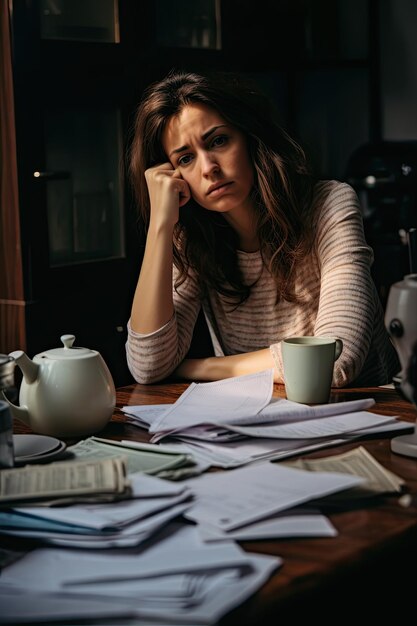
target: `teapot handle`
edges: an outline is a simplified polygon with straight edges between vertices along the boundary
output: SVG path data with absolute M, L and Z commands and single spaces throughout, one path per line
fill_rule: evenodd
M 30 427 L 30 421 L 29 414 L 28 410 L 26 406 L 18 406 L 12 403 L 7 397 L 3 390 L 1 392 L 0 401 L 3 400 L 8 404 L 13 418 L 17 418 Z

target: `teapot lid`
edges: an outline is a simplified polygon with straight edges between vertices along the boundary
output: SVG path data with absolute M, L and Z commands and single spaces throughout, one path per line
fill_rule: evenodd
M 77 358 L 96 355 L 98 353 L 95 351 L 87 348 L 81 347 L 72 347 L 75 340 L 75 336 L 70 334 L 66 334 L 61 336 L 60 338 L 65 347 L 63 347 L 47 350 L 37 355 L 39 357 L 46 357 L 52 359 L 58 359 Z

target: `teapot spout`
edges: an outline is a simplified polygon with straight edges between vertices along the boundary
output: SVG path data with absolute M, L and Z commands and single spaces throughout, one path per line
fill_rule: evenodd
M 28 411 L 26 407 L 20 407 L 13 404 L 7 397 L 3 391 L 1 393 L 3 398 L 8 404 L 10 408 L 13 418 L 17 418 L 30 427 L 30 422 L 29 415 Z
M 18 350 L 10 353 L 9 356 L 13 358 L 21 370 L 23 374 L 24 379 L 27 384 L 30 384 L 34 382 L 38 376 L 39 366 L 35 363 L 22 351 Z

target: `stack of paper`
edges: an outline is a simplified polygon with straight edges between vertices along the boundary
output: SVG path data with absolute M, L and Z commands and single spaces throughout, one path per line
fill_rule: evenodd
M 168 405 L 126 407 L 122 408 L 131 422 L 146 426 L 153 435 L 152 442 L 160 442 L 168 438 L 168 447 L 178 452 L 191 453 L 197 461 L 225 468 L 235 467 L 259 460 L 285 458 L 292 455 L 334 445 L 369 434 L 408 430 L 410 425 L 391 416 L 383 416 L 367 411 L 376 403 L 372 398 L 314 406 L 303 405 L 283 399 L 272 398 L 272 369 L 255 374 L 228 379 L 212 383 L 192 384 L 174 404 Z
M 45 465 L 34 465 L 17 468 L 4 469 L 0 474 L 0 506 L 8 506 L 37 501 L 60 504 L 64 504 L 69 501 L 85 501 L 91 499 L 95 501 L 109 501 L 124 498 L 130 496 L 130 482 L 126 477 L 126 469 L 124 460 L 120 455 L 114 458 L 74 462 L 58 462 Z
M 0 529 L 3 534 L 36 539 L 49 544 L 69 547 L 95 549 L 100 548 L 137 546 L 166 524 L 185 512 L 191 503 L 191 489 L 185 484 L 178 484 L 140 473 L 131 475 L 131 499 L 105 504 L 86 504 L 51 508 L 36 506 L 29 506 L 7 510 L 0 510 Z
M 233 542 L 224 542 L 220 545 L 203 543 L 193 525 L 172 525 L 156 538 L 147 550 L 117 552 L 46 549 L 34 550 L 4 570 L 0 580 L 1 623 L 22 622 L 35 617 L 43 623 L 57 624 L 60 619 L 85 619 L 92 616 L 113 618 L 121 626 L 126 618 L 136 618 L 158 624 L 183 625 L 214 624 L 227 612 L 244 601 L 257 590 L 282 563 L 281 558 L 247 553 Z
M 1 621 L 18 623 L 36 617 L 40 622 L 57 624 L 60 619 L 86 619 L 95 613 L 101 618 L 113 618 L 121 626 L 124 619 L 144 619 L 160 624 L 214 624 L 227 612 L 253 594 L 282 562 L 281 558 L 245 553 L 233 540 L 273 537 L 276 532 L 289 536 L 333 536 L 338 532 L 325 518 L 311 511 L 295 512 L 294 508 L 311 500 L 351 488 L 364 482 L 364 478 L 338 473 L 312 472 L 262 462 L 229 472 L 206 474 L 178 484 L 140 473 L 131 475 L 132 499 L 113 503 L 53 508 L 29 507 L 0 512 L 1 531 L 14 536 L 37 538 L 58 547 L 37 548 L 4 568 L 0 581 Z M 173 518 L 181 514 L 189 521 L 173 522 Z M 102 550 L 111 547 L 125 550 Z M 27 601 L 21 602 L 23 592 Z
M 196 463 L 191 455 L 163 449 L 156 445 L 131 441 L 115 441 L 92 436 L 68 448 L 68 452 L 78 460 L 88 459 L 92 460 L 116 458 L 123 454 L 128 474 L 140 472 L 172 480 L 176 480 L 197 475 L 207 468 L 207 463 L 203 466 Z
M 147 426 L 157 442 L 169 436 L 170 446 L 104 441 L 93 437 L 72 449 L 77 458 L 105 457 L 110 465 L 123 452 L 129 467 L 130 499 L 104 504 L 93 502 L 55 508 L 27 506 L 0 511 L 0 532 L 17 537 L 34 538 L 48 545 L 34 550 L 4 567 L 0 581 L 0 623 L 25 623 L 36 620 L 45 624 L 96 619 L 116 624 L 193 625 L 215 624 L 226 613 L 252 595 L 282 563 L 281 558 L 244 552 L 234 541 L 290 536 L 334 536 L 338 532 L 327 519 L 313 510 L 302 510 L 301 506 L 336 493 L 343 493 L 364 484 L 371 474 L 380 484 L 393 485 L 393 477 L 381 472 L 362 455 L 353 462 L 362 468 L 362 477 L 343 472 L 343 467 L 352 468 L 345 460 L 308 471 L 262 461 L 334 444 L 366 433 L 398 427 L 395 418 L 380 416 L 367 411 L 373 404 L 373 399 L 312 407 L 272 398 L 272 370 L 253 375 L 190 387 L 175 404 L 152 407 L 124 407 L 131 419 Z M 177 473 L 190 467 L 205 468 L 210 464 L 230 467 L 251 464 L 223 473 L 215 472 L 192 478 L 180 483 L 163 480 L 149 474 L 167 472 L 170 478 L 179 478 Z M 202 463 L 194 467 L 190 462 L 190 453 Z

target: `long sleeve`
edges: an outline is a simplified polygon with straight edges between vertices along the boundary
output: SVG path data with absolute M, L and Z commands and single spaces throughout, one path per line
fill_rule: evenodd
M 176 291 L 173 286 L 174 316 L 163 327 L 150 334 L 141 334 L 133 331 L 128 322 L 128 337 L 126 347 L 127 361 L 130 371 L 137 382 L 144 384 L 153 383 L 168 377 L 185 357 L 190 347 L 193 331 L 200 308 L 197 285 L 192 278 L 188 278 Z M 177 273 L 174 267 L 173 282 L 175 282 Z
M 344 386 L 358 377 L 363 367 L 371 345 L 377 306 L 376 294 L 370 272 L 370 268 L 373 258 L 372 250 L 366 244 L 363 232 L 362 218 L 356 193 L 347 185 L 340 185 L 336 191 L 328 196 L 320 216 L 317 237 L 317 254 L 321 270 L 321 286 L 318 313 L 314 329 L 314 335 L 334 336 L 343 340 L 343 352 L 335 364 L 333 385 Z
M 333 386 L 340 387 L 350 384 L 382 384 L 390 381 L 397 368 L 397 358 L 383 324 L 383 312 L 373 282 L 370 270 L 373 259 L 372 251 L 365 241 L 361 211 L 356 193 L 349 185 L 335 182 L 319 183 L 315 198 L 317 220 L 315 245 L 312 257 L 301 267 L 299 280 L 312 294 L 311 301 L 304 306 L 304 315 L 309 315 L 313 326 L 297 333 L 337 337 L 343 341 L 343 350 L 334 367 Z M 281 347 L 280 342 L 270 347 L 279 372 L 283 375 Z

